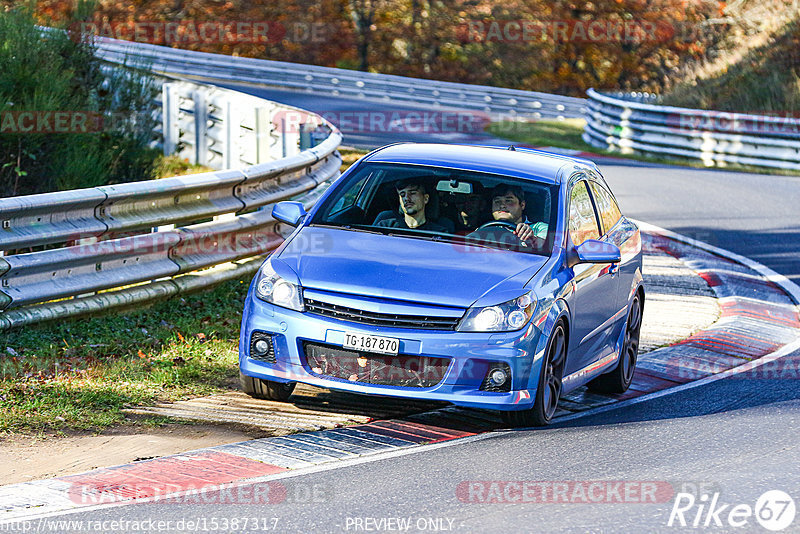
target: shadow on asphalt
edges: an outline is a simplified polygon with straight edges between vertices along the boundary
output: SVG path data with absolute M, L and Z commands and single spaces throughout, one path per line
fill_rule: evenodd
M 727 230 L 700 226 L 684 227 L 671 226 L 671 230 L 700 241 L 740 254 L 765 265 L 787 277 L 796 284 L 800 284 L 800 261 L 798 261 L 797 252 L 800 248 L 800 226 L 783 229 L 779 231 L 749 231 Z M 741 215 L 732 213 L 730 218 L 741 222 Z
M 769 406 L 778 411 L 780 403 L 795 403 L 800 400 L 800 377 L 798 377 L 798 365 L 800 365 L 800 352 L 791 355 L 793 372 L 787 372 L 785 378 L 742 378 L 730 377 L 705 385 L 628 406 L 562 423 L 555 423 L 548 428 L 582 427 L 694 417 L 722 413 L 731 413 Z

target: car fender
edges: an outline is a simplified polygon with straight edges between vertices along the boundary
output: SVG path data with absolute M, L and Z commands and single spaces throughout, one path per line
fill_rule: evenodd
M 641 303 L 642 311 L 644 307 L 644 285 L 642 281 L 641 269 L 639 268 L 637 272 L 638 283 L 634 282 L 628 295 L 626 307 L 625 322 L 627 325 L 628 316 L 631 304 L 632 304 L 633 298 L 641 287 L 643 296 Z M 612 366 L 607 368 L 602 374 L 610 372 L 614 370 L 618 367 L 620 360 L 620 355 L 624 344 L 627 326 L 624 326 L 621 331 L 614 348 L 617 355 L 616 362 Z
M 541 333 L 534 352 L 532 362 L 528 385 L 527 389 L 533 393 L 538 387 L 539 378 L 542 364 L 549 341 L 556 324 L 563 318 L 567 321 L 567 336 L 569 341 L 570 318 L 569 309 L 565 300 L 559 298 L 554 301 L 539 328 Z
M 644 294 L 644 289 L 642 269 L 641 262 L 635 271 L 630 288 L 629 286 L 626 300 L 628 308 L 632 300 L 637 291 L 641 288 Z

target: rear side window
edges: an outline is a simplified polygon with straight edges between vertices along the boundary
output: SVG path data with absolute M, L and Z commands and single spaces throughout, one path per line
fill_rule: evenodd
M 621 217 L 621 213 L 613 197 L 604 189 L 596 183 L 592 183 L 591 186 L 603 226 L 603 232 L 606 233 L 618 222 Z
M 569 228 L 570 236 L 574 245 L 578 245 L 589 239 L 598 239 L 600 235 L 594 210 L 585 181 L 580 181 L 574 185 L 570 195 L 569 220 Z

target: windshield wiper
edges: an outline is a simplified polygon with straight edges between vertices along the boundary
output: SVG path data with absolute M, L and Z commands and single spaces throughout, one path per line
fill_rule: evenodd
M 437 242 L 458 243 L 463 243 L 463 237 L 452 235 L 435 234 L 421 233 L 412 231 L 404 232 L 398 232 L 396 228 L 392 228 L 390 233 L 386 234 L 390 236 L 407 237 Z

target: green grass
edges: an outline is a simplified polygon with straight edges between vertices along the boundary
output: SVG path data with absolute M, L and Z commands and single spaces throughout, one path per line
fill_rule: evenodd
M 583 141 L 581 137 L 586 122 L 582 119 L 566 119 L 562 121 L 552 120 L 544 120 L 533 122 L 518 122 L 508 121 L 492 123 L 487 132 L 496 136 L 534 146 L 548 146 L 578 150 L 593 151 L 598 150 Z
M 154 164 L 153 173 L 153 178 L 161 178 L 213 171 L 212 167 L 189 163 L 188 159 L 182 159 L 176 155 L 164 156 L 162 155 L 157 158 Z
M 0 334 L 0 372 L 0 433 L 28 433 L 73 430 L 99 430 L 125 421 L 124 408 L 222 391 L 238 387 L 237 352 L 240 321 L 248 280 L 233 280 L 208 291 L 157 303 L 150 308 L 130 313 L 48 324 Z
M 340 169 L 342 173 L 343 172 L 356 161 L 360 158 L 368 153 L 369 151 L 352 148 L 340 148 L 339 152 L 342 158 L 342 164 Z
M 688 159 L 651 156 L 636 154 L 623 154 L 619 152 L 600 149 L 585 142 L 581 137 L 585 124 L 584 119 L 567 119 L 562 121 L 552 120 L 544 120 L 533 122 L 494 122 L 485 130 L 490 134 L 510 141 L 537 147 L 554 147 L 589 152 L 612 157 L 628 159 L 650 163 L 674 165 L 696 168 L 709 169 L 702 162 Z M 800 175 L 797 171 L 730 164 L 724 167 L 710 167 L 735 172 L 743 172 L 795 176 Z
M 0 434 L 82 430 L 98 431 L 133 419 L 139 424 L 151 426 L 174 421 L 170 419 L 126 417 L 125 408 L 202 395 L 238 388 L 238 338 L 243 305 L 249 283 L 249 279 L 226 282 L 211 290 L 157 303 L 148 308 L 123 314 L 110 313 L 106 316 L 45 324 L 0 334 Z M 160 159 L 158 176 L 170 176 L 208 170 L 173 157 Z M 359 150 L 342 149 L 342 171 L 367 152 Z
M 689 80 L 677 86 L 663 97 L 665 104 L 684 107 L 759 114 L 772 114 L 796 118 L 800 107 L 800 19 L 795 19 L 770 38 L 769 44 L 755 48 L 718 73 Z

